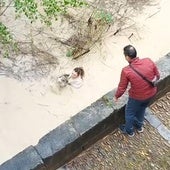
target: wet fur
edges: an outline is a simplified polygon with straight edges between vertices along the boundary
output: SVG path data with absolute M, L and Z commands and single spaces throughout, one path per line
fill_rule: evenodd
M 52 92 L 57 93 L 55 94 L 60 94 L 61 93 L 64 88 L 65 90 L 65 88 L 69 83 L 68 84 L 69 74 L 64 74 L 58 77 L 54 77 L 56 76 L 51 77 L 50 87 Z
M 69 74 L 64 74 L 62 75 L 57 78 L 57 82 L 60 88 L 62 88 L 68 85 Z

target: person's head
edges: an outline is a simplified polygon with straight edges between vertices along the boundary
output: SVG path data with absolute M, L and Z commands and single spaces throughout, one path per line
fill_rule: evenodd
M 125 57 L 128 62 L 132 59 L 133 59 L 137 56 L 137 52 L 135 48 L 131 45 L 128 45 L 123 48 L 123 49 Z
M 84 74 L 84 69 L 81 67 L 77 67 L 73 69 L 72 76 L 74 78 L 79 77 L 79 76 L 83 79 L 85 72 Z

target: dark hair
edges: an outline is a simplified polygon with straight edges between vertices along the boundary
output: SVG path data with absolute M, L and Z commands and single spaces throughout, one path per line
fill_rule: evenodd
M 123 50 L 124 50 L 124 55 L 130 57 L 131 59 L 136 57 L 137 56 L 137 52 L 135 48 L 131 45 L 126 45 L 128 46 L 125 46 Z
M 74 71 L 77 72 L 78 76 L 82 76 L 80 77 L 83 78 L 85 73 L 84 74 L 84 69 L 81 67 L 78 67 L 74 68 Z

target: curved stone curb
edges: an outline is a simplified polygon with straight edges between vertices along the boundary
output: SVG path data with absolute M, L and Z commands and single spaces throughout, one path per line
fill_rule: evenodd
M 146 113 L 145 118 L 153 127 L 157 129 L 159 133 L 164 139 L 168 141 L 169 144 L 170 142 L 170 131 L 157 117 L 152 113 L 150 109 L 147 109 Z
M 114 90 L 108 93 L 95 102 L 91 105 L 80 112 L 69 120 L 65 122 L 40 139 L 36 146 L 31 146 L 4 163 L 0 166 L 0 170 L 55 170 L 63 165 L 72 159 L 93 144 L 98 140 L 102 138 L 115 129 L 124 122 L 124 110 L 127 99 L 127 94 L 125 94 L 117 104 L 113 103 L 113 95 L 116 91 Z M 158 93 L 152 102 L 160 98 L 166 94 L 170 89 L 170 53 L 164 57 L 159 60 L 156 64 L 157 64 L 161 73 L 161 78 L 158 84 Z M 156 121 L 156 123 L 152 123 L 158 128 L 158 131 L 162 133 L 164 127 L 160 126 L 159 121 Z

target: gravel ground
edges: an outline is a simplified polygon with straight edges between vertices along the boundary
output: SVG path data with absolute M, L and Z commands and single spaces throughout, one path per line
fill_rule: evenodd
M 144 128 L 144 132 L 140 134 L 136 133 L 134 137 L 131 138 L 122 134 L 117 130 L 109 134 L 105 137 L 93 145 L 88 149 L 79 155 L 67 164 L 65 168 L 69 170 L 127 170 L 166 170 L 170 169 L 170 146 L 166 140 L 160 136 L 156 129 L 154 128 L 146 121 Z M 168 93 L 152 105 L 151 108 L 154 112 L 165 125 L 169 127 L 170 119 L 169 120 L 170 110 L 170 93 Z

